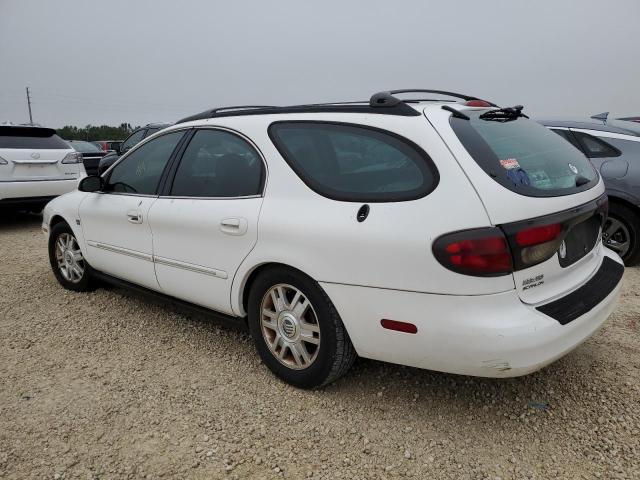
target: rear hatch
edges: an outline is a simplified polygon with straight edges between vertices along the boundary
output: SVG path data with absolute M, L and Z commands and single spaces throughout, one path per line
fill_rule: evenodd
M 41 127 L 5 126 L 0 126 L 0 181 L 33 181 L 78 179 L 81 170 L 78 162 L 82 158 L 70 146 L 55 134 L 55 130 Z
M 602 261 L 601 228 L 606 216 L 607 202 L 602 182 L 589 160 L 570 144 L 542 126 L 522 115 L 519 109 L 499 110 L 460 107 L 456 108 L 460 114 L 438 108 L 425 108 L 425 115 L 449 146 L 456 159 L 480 196 L 492 224 L 500 228 L 506 238 L 512 257 L 514 279 L 519 296 L 524 303 L 534 304 L 545 303 L 562 296 L 584 284 L 598 269 Z

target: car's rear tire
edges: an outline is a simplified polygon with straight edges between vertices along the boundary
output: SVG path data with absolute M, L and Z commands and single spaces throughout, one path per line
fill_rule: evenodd
M 260 274 L 252 284 L 248 300 L 249 327 L 257 349 L 263 361 L 275 375 L 291 385 L 301 388 L 317 388 L 330 383 L 346 373 L 355 361 L 356 353 L 338 313 L 327 295 L 315 281 L 298 271 L 282 267 L 275 267 Z
M 640 261 L 640 215 L 634 210 L 624 205 L 617 203 L 610 203 L 609 210 L 609 216 L 603 228 L 603 241 L 604 245 L 610 248 L 620 255 L 626 266 L 632 266 L 637 265 Z
M 95 279 L 93 278 L 91 268 L 84 258 L 78 242 L 71 228 L 65 222 L 61 222 L 54 225 L 51 229 L 49 237 L 48 249 L 50 262 L 54 275 L 60 284 L 67 289 L 77 291 L 89 291 L 95 289 Z

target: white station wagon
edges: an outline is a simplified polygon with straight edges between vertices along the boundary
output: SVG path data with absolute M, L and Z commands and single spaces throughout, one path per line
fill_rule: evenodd
M 566 141 L 523 115 L 521 106 L 502 108 L 470 96 L 431 90 L 396 91 L 376 93 L 369 102 L 278 107 L 232 107 L 207 111 L 183 120 L 138 144 L 100 177 L 85 177 L 76 191 L 53 200 L 45 209 L 43 228 L 48 235 L 50 262 L 57 280 L 66 288 L 84 292 L 101 280 L 127 285 L 209 309 L 225 320 L 247 323 L 263 361 L 276 375 L 295 386 L 309 388 L 325 385 L 347 372 L 357 356 L 445 372 L 488 377 L 510 377 L 534 372 L 570 351 L 596 331 L 615 307 L 624 269 L 620 258 L 601 244 L 601 228 L 608 212 L 603 182 L 588 160 Z M 420 99 L 426 95 L 455 100 Z M 401 100 L 408 92 L 417 100 Z

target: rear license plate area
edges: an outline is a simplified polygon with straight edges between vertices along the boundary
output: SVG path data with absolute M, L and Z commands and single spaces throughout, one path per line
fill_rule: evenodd
M 600 237 L 601 233 L 602 216 L 598 214 L 594 214 L 582 222 L 572 225 L 569 230 L 558 253 L 559 265 L 564 268 L 573 264 L 585 256 L 593 249 Z

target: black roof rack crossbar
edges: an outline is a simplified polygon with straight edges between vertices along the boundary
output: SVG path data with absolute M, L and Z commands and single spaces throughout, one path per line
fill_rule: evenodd
M 371 107 L 392 107 L 404 102 L 405 101 L 394 96 L 394 95 L 406 93 L 427 93 L 448 96 L 462 99 L 466 101 L 475 100 L 481 100 L 479 98 L 463 94 L 441 90 L 421 89 L 401 89 L 397 90 L 386 91 L 375 93 L 371 98 L 369 103 Z M 486 102 L 492 106 L 496 107 L 498 106 L 490 102 Z
M 470 120 L 470 117 L 465 114 L 462 112 L 448 105 L 443 105 L 441 108 L 451 113 L 453 117 L 460 118 L 466 120 Z

